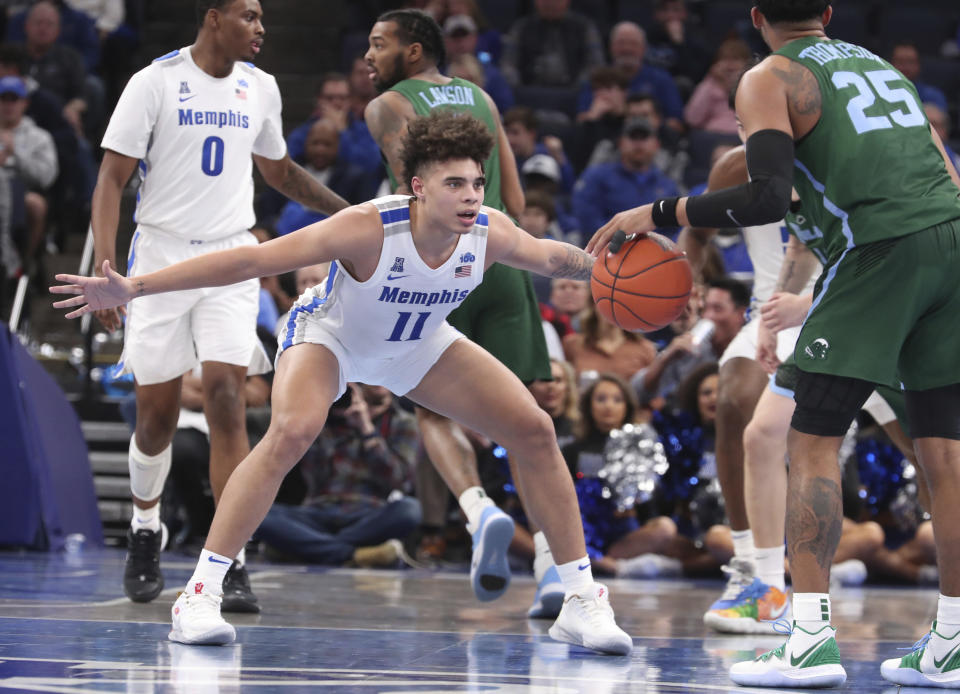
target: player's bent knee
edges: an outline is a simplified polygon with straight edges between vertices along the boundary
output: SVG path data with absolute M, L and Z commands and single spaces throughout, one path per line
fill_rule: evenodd
M 874 384 L 856 378 L 799 371 L 795 392 L 796 408 L 792 417 L 791 426 L 794 430 L 808 435 L 834 438 L 845 436 L 851 423 L 874 388 Z
M 863 534 L 863 541 L 870 546 L 871 549 L 877 549 L 884 544 L 885 534 L 881 525 L 873 521 L 868 521 L 861 524 L 861 530 Z
M 274 413 L 267 434 L 263 443 L 270 446 L 272 455 L 278 464 L 291 467 L 302 458 L 311 444 L 315 441 L 323 426 L 325 420 L 302 415 L 292 416 Z
M 649 521 L 648 525 L 654 534 L 654 538 L 661 547 L 668 544 L 677 536 L 677 527 L 674 521 L 668 517 L 664 516 L 660 516 Z
M 905 391 L 905 400 L 908 420 L 913 438 L 942 438 L 960 441 L 960 383 L 921 391 Z

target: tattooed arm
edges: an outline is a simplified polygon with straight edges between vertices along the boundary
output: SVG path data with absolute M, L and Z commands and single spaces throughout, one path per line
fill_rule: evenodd
M 570 244 L 548 239 L 537 239 L 518 227 L 503 213 L 489 209 L 490 222 L 487 246 L 487 267 L 495 262 L 530 271 L 548 277 L 584 280 L 590 279 L 594 258 L 583 250 Z
M 367 104 L 364 114 L 365 121 L 385 160 L 388 168 L 397 182 L 396 193 L 411 193 L 410 188 L 405 179 L 400 155 L 403 136 L 406 134 L 408 121 L 413 118 L 415 114 L 408 100 L 396 92 L 386 92 Z
M 254 161 L 267 183 L 287 197 L 296 201 L 308 208 L 330 215 L 349 206 L 349 203 L 329 188 L 315 180 L 305 169 L 293 161 L 287 153 L 282 159 L 272 160 L 254 154 Z

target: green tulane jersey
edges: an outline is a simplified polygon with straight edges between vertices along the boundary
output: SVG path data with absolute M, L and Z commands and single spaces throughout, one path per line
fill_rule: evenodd
M 795 211 L 788 211 L 785 216 L 784 222 L 789 233 L 794 236 L 817 257 L 821 264 L 826 267 L 830 258 L 839 256 L 843 251 L 845 247 L 842 236 L 833 239 L 832 247 L 828 247 L 826 236 L 823 232 L 806 213 L 805 209 L 801 206 Z
M 486 124 L 494 136 L 495 143 L 490 155 L 484 163 L 485 188 L 484 205 L 506 212 L 501 195 L 499 145 L 497 139 L 497 127 L 483 91 L 471 82 L 458 78 L 452 78 L 448 84 L 439 84 L 416 79 L 404 79 L 389 89 L 399 93 L 409 100 L 418 115 L 426 115 L 434 108 L 445 107 L 460 111 L 466 111 Z M 397 179 L 387 164 L 387 170 L 393 189 L 397 188 Z
M 776 52 L 805 66 L 817 77 L 822 100 L 820 122 L 796 145 L 794 183 L 813 225 L 825 234 L 828 259 L 835 261 L 837 248 L 847 248 L 913 233 L 960 217 L 960 199 L 933 138 L 914 85 L 888 63 L 862 47 L 840 41 L 816 37 L 793 40 Z

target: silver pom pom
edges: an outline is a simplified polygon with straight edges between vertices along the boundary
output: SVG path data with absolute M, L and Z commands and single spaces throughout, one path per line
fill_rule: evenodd
M 641 503 L 649 500 L 661 477 L 669 466 L 663 446 L 658 439 L 656 432 L 650 424 L 626 424 L 621 429 L 612 431 L 604 450 L 604 465 L 597 475 L 604 483 L 602 497 L 613 500 L 618 511 L 626 511 Z

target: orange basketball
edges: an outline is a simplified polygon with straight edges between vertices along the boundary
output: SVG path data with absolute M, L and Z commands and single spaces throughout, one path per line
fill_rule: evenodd
M 688 302 L 692 287 L 692 270 L 682 251 L 669 239 L 654 232 L 643 237 L 625 242 L 618 252 L 612 256 L 605 254 L 595 262 L 592 273 L 591 288 L 598 312 L 619 327 L 632 332 L 650 332 L 666 326 L 678 317 Z

